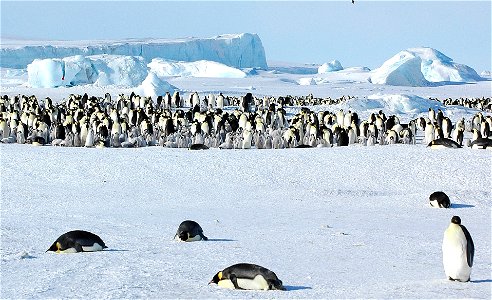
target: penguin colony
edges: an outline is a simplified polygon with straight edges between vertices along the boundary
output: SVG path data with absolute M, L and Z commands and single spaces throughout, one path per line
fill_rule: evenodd
M 154 101 L 151 97 L 142 97 L 133 93 L 128 96 L 121 93 L 114 101 L 109 93 L 102 97 L 73 94 L 56 105 L 49 97 L 40 102 L 35 96 L 22 95 L 10 97 L 6 95 L 0 98 L 0 142 L 73 147 L 122 147 L 126 148 L 152 146 L 198 150 L 213 148 L 228 149 L 268 149 L 346 146 L 358 143 L 365 146 L 395 144 L 415 144 L 417 131 L 421 131 L 425 137 L 422 142 L 433 148 L 459 148 L 464 146 L 463 134 L 470 131 L 473 136 L 465 145 L 478 149 L 492 148 L 492 116 L 479 112 L 469 120 L 461 119 L 454 124 L 441 110 L 435 111 L 429 107 L 428 117 L 419 117 L 404 125 L 396 115 L 386 116 L 383 110 L 372 114 L 366 119 L 360 119 L 356 112 L 339 110 L 334 112 L 323 110 L 316 112 L 306 107 L 320 105 L 328 106 L 341 103 L 355 97 L 345 96 L 336 99 L 326 98 L 316 98 L 311 95 L 299 97 L 295 96 L 258 98 L 249 93 L 244 96 L 236 97 L 210 94 L 202 97 L 196 92 L 190 94 L 186 99 L 176 92 L 171 96 L 169 92 Z M 491 98 L 447 100 L 442 102 L 449 105 L 461 105 L 491 111 Z M 301 107 L 300 112 L 288 118 L 285 109 L 288 105 Z M 230 111 L 223 110 L 227 106 L 239 107 Z

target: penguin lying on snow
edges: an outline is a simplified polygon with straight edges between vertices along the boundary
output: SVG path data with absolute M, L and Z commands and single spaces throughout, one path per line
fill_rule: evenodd
M 433 207 L 442 208 L 449 208 L 451 204 L 450 203 L 450 199 L 444 192 L 438 191 L 433 193 L 429 196 L 430 205 Z
M 204 240 L 208 240 L 208 239 L 205 235 L 204 237 L 203 231 L 201 227 L 197 222 L 189 220 L 187 220 L 182 222 L 179 226 L 175 236 L 175 240 L 178 240 L 187 242 Z
M 446 275 L 449 280 L 467 282 L 470 280 L 471 269 L 473 264 L 474 252 L 474 244 L 470 234 L 465 226 L 461 225 L 461 219 L 457 216 L 453 216 L 450 224 L 444 233 L 443 244 L 442 242 L 443 259 L 443 263 Z
M 231 266 L 217 273 L 209 283 L 215 283 L 222 287 L 233 289 L 258 290 L 285 290 L 281 280 L 279 280 L 275 273 L 263 267 L 257 265 L 245 263 L 240 263 Z
M 90 232 L 85 231 L 81 230 L 74 230 L 76 231 L 71 231 L 64 234 L 59 237 L 46 252 L 51 251 L 58 253 L 68 253 L 85 252 L 100 251 L 107 247 L 100 237 Z
M 203 144 L 192 144 L 189 148 L 189 150 L 205 150 L 209 149 L 209 147 Z
M 433 140 L 428 144 L 428 147 L 430 147 L 433 149 L 448 148 L 461 148 L 461 146 L 456 142 L 450 139 L 446 138 L 441 138 Z
M 469 146 L 473 149 L 488 149 L 486 148 L 492 149 L 492 139 L 486 138 L 478 138 L 471 142 Z

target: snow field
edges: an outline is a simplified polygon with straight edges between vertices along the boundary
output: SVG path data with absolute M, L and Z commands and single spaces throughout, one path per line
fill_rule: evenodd
M 431 150 L 423 146 L 395 145 L 369 147 L 347 147 L 323 149 L 247 150 L 221 150 L 193 151 L 155 147 L 134 149 L 102 149 L 39 147 L 24 145 L 0 145 L 2 156 L 2 183 L 2 298 L 263 298 L 488 298 L 490 294 L 490 204 L 490 151 L 475 151 L 468 148 L 460 149 Z M 471 283 L 447 282 L 444 273 L 440 248 L 443 233 L 453 215 L 459 215 L 475 240 L 476 253 Z M 254 292 L 225 290 L 208 283 L 217 271 L 238 262 L 256 263 L 274 271 L 287 287 L 287 291 Z M 59 255 L 44 252 L 60 234 L 73 229 L 84 229 L 98 234 L 110 248 L 102 252 Z M 210 240 L 206 242 L 181 243 L 172 240 L 179 223 L 186 219 L 197 220 Z M 428 196 L 435 190 L 446 191 L 453 205 L 451 209 L 433 209 L 428 204 Z

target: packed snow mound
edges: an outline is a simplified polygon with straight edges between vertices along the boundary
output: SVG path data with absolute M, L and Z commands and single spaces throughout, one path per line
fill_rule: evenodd
M 306 77 L 308 78 L 301 78 L 298 80 L 298 84 L 301 85 L 306 86 L 311 85 L 315 85 L 317 84 L 314 78 L 310 77 Z
M 341 64 L 338 60 L 333 60 L 333 61 L 326 63 L 322 64 L 318 69 L 318 74 L 322 74 L 331 72 L 343 70 L 343 68 Z
M 243 33 L 241 34 L 228 34 L 207 38 L 159 39 L 135 39 L 111 41 L 23 41 L 2 39 L 2 46 L 0 50 L 0 67 L 15 68 L 24 68 L 35 59 L 60 58 L 78 55 L 89 56 L 103 54 L 131 56 L 142 56 L 148 64 L 154 58 L 160 58 L 178 61 L 190 61 L 206 60 L 219 62 L 237 68 L 248 68 L 255 67 L 267 70 L 266 55 L 261 40 L 257 34 Z
M 142 84 L 137 87 L 133 90 L 137 95 L 145 96 L 148 97 L 148 96 L 155 97 L 160 95 L 164 95 L 166 92 L 170 92 L 172 94 L 178 89 L 167 82 L 158 77 L 155 73 L 149 72 L 146 78 L 142 83 Z
M 407 86 L 428 86 L 434 83 L 459 82 L 475 82 L 482 79 L 473 68 L 465 65 L 453 62 L 453 60 L 437 50 L 430 48 L 411 48 L 400 52 L 388 60 L 379 68 L 374 71 L 371 77 L 371 82 L 375 84 L 381 84 Z
M 28 82 L 31 87 L 48 88 L 89 84 L 94 84 L 98 86 L 105 86 L 112 85 L 130 87 L 139 86 L 148 74 L 147 65 L 142 57 L 134 56 L 108 55 L 83 56 L 79 55 L 58 59 L 37 59 L 27 66 L 28 76 Z
M 238 69 L 230 67 L 221 63 L 203 60 L 192 62 L 175 61 L 165 60 L 158 58 L 154 58 L 148 65 L 151 71 L 162 77 L 174 77 L 178 76 L 183 77 L 204 77 L 227 78 L 243 78 L 247 76 L 246 73 Z

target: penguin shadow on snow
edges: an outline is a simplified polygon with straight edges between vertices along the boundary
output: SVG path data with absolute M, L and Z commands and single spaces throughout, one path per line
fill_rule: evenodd
M 476 206 L 474 205 L 466 204 L 456 203 L 452 203 L 450 206 L 451 209 L 464 208 L 472 208 Z
M 122 249 L 105 249 L 104 252 L 129 252 L 132 250 Z
M 221 238 L 210 238 L 209 237 L 208 242 L 234 242 L 238 240 L 229 239 Z
M 470 280 L 470 283 L 492 283 L 492 279 L 484 279 L 482 280 Z
M 285 290 L 288 291 L 305 290 L 309 290 L 313 288 L 306 286 L 294 286 L 284 285 Z

